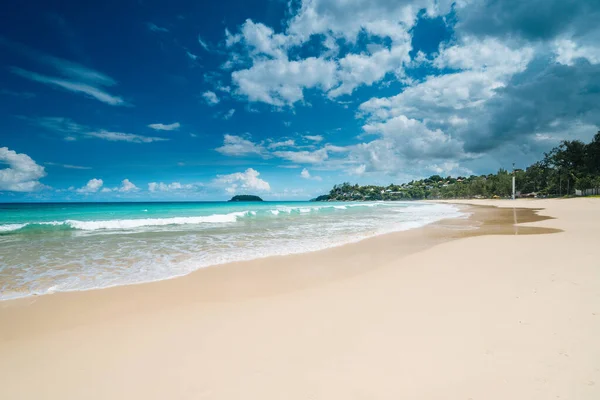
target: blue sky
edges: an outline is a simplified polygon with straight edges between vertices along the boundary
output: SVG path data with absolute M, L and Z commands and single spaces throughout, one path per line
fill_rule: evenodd
M 489 173 L 512 165 L 526 166 L 563 139 L 590 140 L 600 125 L 600 6 L 597 1 L 517 0 L 367 0 L 221 1 L 124 1 L 99 2 L 33 1 L 3 4 L 0 38 L 0 201 L 220 200 L 237 193 L 257 193 L 268 199 L 307 199 L 328 191 L 333 184 L 345 181 L 384 184 L 439 174 L 459 175 Z

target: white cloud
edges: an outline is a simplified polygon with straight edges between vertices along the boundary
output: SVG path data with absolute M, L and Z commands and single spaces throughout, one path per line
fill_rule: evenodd
M 324 140 L 323 136 L 319 135 L 306 135 L 302 138 L 312 141 L 317 142 L 317 143 L 322 141 Z
M 207 103 L 208 105 L 212 106 L 218 104 L 220 101 L 216 94 L 214 92 L 210 91 L 207 91 L 203 93 L 202 96 Z
M 172 191 L 191 190 L 195 189 L 197 185 L 191 184 L 182 184 L 179 182 L 173 182 L 168 184 L 161 182 L 152 182 L 148 184 L 148 190 L 151 192 L 168 192 Z
M 567 65 L 572 66 L 576 59 L 585 59 L 591 63 L 596 64 L 600 63 L 600 45 L 580 45 L 573 40 L 567 39 L 562 39 L 555 41 L 554 45 L 557 62 Z
M 98 192 L 103 185 L 103 181 L 104 180 L 95 178 L 90 180 L 89 180 L 86 185 L 76 190 L 77 193 L 86 194 L 94 193 Z
M 286 59 L 268 59 L 256 61 L 251 68 L 232 72 L 232 79 L 238 88 L 238 93 L 247 97 L 252 102 L 262 102 L 276 106 L 291 105 L 296 102 L 303 100 L 303 89 L 317 88 L 326 91 L 336 84 L 336 62 L 313 57 L 309 57 L 298 61 L 290 61 Z
M 313 180 L 320 181 L 323 179 L 319 176 L 312 176 L 309 171 L 305 168 L 301 170 L 300 176 L 304 179 L 308 179 L 308 180 L 312 179 Z
M 304 164 L 316 164 L 321 163 L 328 159 L 328 155 L 326 149 L 320 149 L 315 151 L 275 151 L 273 154 L 278 157 L 295 163 Z
M 87 170 L 91 169 L 91 167 L 81 166 L 73 165 L 69 164 L 65 164 L 50 162 L 46 162 L 43 164 L 50 166 L 56 166 L 61 167 L 66 169 L 70 169 Z
M 136 191 L 140 189 L 128 179 L 124 179 L 122 182 L 120 187 L 116 189 L 117 191 L 122 192 L 127 192 Z
M 362 164 L 357 167 L 351 170 L 350 172 L 355 175 L 361 175 L 365 173 L 367 168 L 365 164 Z
M 283 33 L 276 33 L 271 27 L 247 19 L 234 36 L 226 29 L 226 46 L 235 49 L 226 65 L 227 69 L 242 65 L 247 58 L 252 62 L 251 67 L 232 72 L 232 80 L 238 88 L 237 92 L 254 102 L 263 102 L 277 107 L 290 106 L 304 99 L 304 90 L 315 88 L 327 93 L 332 98 L 351 93 L 360 85 L 371 85 L 382 80 L 389 72 L 399 77 L 404 76 L 404 66 L 410 62 L 411 40 L 411 31 L 421 10 L 425 8 L 428 18 L 450 12 L 450 1 L 415 0 L 403 1 L 375 0 L 357 0 L 340 2 L 336 0 L 302 0 L 298 7 L 290 6 L 292 14 Z M 349 52 L 341 59 L 337 57 L 339 52 L 339 41 L 353 46 L 361 33 L 365 34 L 368 44 L 366 52 Z M 315 38 L 325 50 L 315 57 L 299 58 L 291 51 L 302 47 Z M 382 39 L 389 39 L 389 43 L 382 45 Z
M 170 139 L 165 138 L 155 137 L 151 137 L 134 134 L 127 133 L 104 131 L 104 130 L 96 132 L 87 132 L 83 133 L 84 136 L 97 138 L 102 139 L 109 141 L 121 141 L 133 143 L 149 143 L 161 141 L 166 141 Z
M 253 191 L 263 192 L 267 192 L 271 190 L 269 183 L 264 180 L 259 178 L 260 173 L 252 168 L 248 168 L 245 172 L 241 172 L 224 175 L 219 175 L 215 178 L 214 183 L 219 186 L 225 186 L 225 191 L 230 194 Z
M 264 155 L 264 149 L 262 145 L 258 145 L 251 141 L 240 136 L 225 134 L 224 137 L 224 144 L 220 147 L 215 150 L 226 155 L 238 156 L 251 154 Z
M 311 177 L 309 172 L 305 167 L 301 172 L 301 177 L 306 179 L 310 179 L 310 177 Z
M 275 58 L 282 58 L 285 54 L 283 47 L 285 46 L 287 39 L 285 35 L 279 34 L 275 34 L 273 30 L 261 23 L 255 23 L 251 20 L 248 19 L 241 27 L 241 33 L 237 35 L 238 37 L 234 39 L 230 39 L 227 43 L 237 43 L 243 40 L 250 50 L 250 54 L 254 57 L 261 55 L 269 56 Z
M 39 182 L 39 179 L 45 177 L 46 173 L 43 167 L 39 165 L 30 157 L 23 153 L 18 153 L 3 146 L 0 150 L 0 164 L 8 164 L 7 168 L 0 169 L 0 191 L 30 192 L 44 188 L 44 185 Z
M 406 33 L 406 40 L 401 44 L 395 44 L 390 49 L 386 48 L 380 48 L 371 54 L 349 54 L 339 61 L 339 67 L 338 78 L 340 82 L 339 86 L 328 92 L 328 97 L 333 98 L 347 94 L 351 94 L 356 88 L 362 85 L 370 85 L 383 79 L 388 72 L 395 71 L 398 76 L 404 76 L 403 65 L 410 63 L 410 52 L 412 48 L 410 40 L 410 36 Z
M 236 110 L 234 109 L 230 109 L 228 112 L 223 115 L 223 119 L 228 120 L 232 118 Z
M 209 51 L 210 51 L 208 44 L 202 39 L 200 35 L 198 35 L 198 42 L 202 47 L 204 50 Z
M 319 168 L 343 168 L 354 174 L 381 172 L 396 176 L 423 171 L 467 171 L 461 163 L 476 163 L 484 154 L 519 137 L 521 144 L 541 153 L 556 137 L 569 135 L 577 125 L 593 127 L 599 125 L 597 93 L 587 89 L 598 86 L 600 58 L 600 30 L 595 22 L 599 12 L 585 0 L 575 0 L 567 4 L 558 0 L 507 1 L 435 0 L 299 0 L 288 5 L 289 16 L 280 30 L 248 19 L 232 34 L 226 31 L 226 43 L 231 56 L 228 60 L 234 93 L 253 102 L 262 102 L 277 107 L 291 107 L 299 102 L 310 105 L 306 96 L 317 92 L 337 103 L 339 96 L 353 93 L 361 86 L 380 84 L 386 96 L 395 87 L 400 88 L 393 96 L 371 99 L 362 103 L 356 116 L 362 126 L 361 143 L 344 147 L 327 144 L 282 148 L 283 139 L 244 144 L 260 147 L 260 154 L 303 164 L 319 164 Z M 441 16 L 453 36 L 435 49 L 411 48 L 420 42 L 416 21 Z M 552 126 L 558 119 L 560 128 Z
M 348 147 L 343 146 L 339 146 L 328 144 L 327 143 L 324 147 L 325 150 L 332 153 L 343 153 L 348 151 L 349 150 Z
M 190 59 L 195 61 L 196 60 L 199 58 L 198 56 L 188 51 L 186 51 L 186 54 Z
M 149 124 L 148 126 L 149 128 L 160 131 L 170 131 L 177 130 L 181 127 L 179 122 L 174 122 L 176 123 L 166 124 L 159 123 Z
M 319 34 L 330 35 L 336 38 L 343 38 L 353 43 L 360 33 L 364 32 L 372 36 L 388 37 L 394 41 L 402 41 L 406 32 L 414 26 L 417 16 L 421 9 L 426 9 L 427 16 L 434 16 L 447 13 L 450 9 L 451 1 L 411 0 L 394 1 L 386 0 L 357 0 L 353 1 L 321 0 L 303 0 L 298 12 L 291 20 L 288 27 L 288 35 L 298 36 L 300 41 L 307 41 L 312 35 Z
M 386 98 L 373 98 L 361 104 L 359 109 L 374 119 L 383 120 L 401 115 L 415 118 L 424 119 L 442 115 L 454 115 L 476 107 L 493 96 L 495 89 L 504 86 L 504 81 L 495 76 L 485 72 L 473 71 L 465 71 L 463 72 L 430 77 L 423 82 L 414 85 L 407 88 L 398 95 Z
M 27 79 L 52 86 L 64 89 L 71 92 L 80 93 L 110 105 L 123 106 L 128 104 L 120 97 L 113 95 L 107 92 L 106 88 L 114 86 L 118 83 L 114 79 L 102 73 L 73 62 L 45 54 L 29 48 L 23 45 L 0 38 L 0 44 L 32 60 L 37 63 L 50 67 L 56 71 L 59 76 L 51 76 L 41 74 L 16 67 L 10 69 L 13 73 Z
M 125 101 L 120 97 L 111 95 L 103 90 L 85 83 L 70 81 L 64 79 L 46 76 L 19 68 L 13 67 L 11 71 L 20 76 L 31 80 L 63 88 L 69 91 L 83 93 L 100 101 L 110 105 L 126 105 Z
M 464 155 L 463 144 L 459 141 L 446 134 L 441 129 L 431 130 L 419 121 L 402 115 L 382 122 L 366 124 L 363 128 L 367 133 L 377 134 L 381 136 L 381 142 L 388 151 L 392 150 L 396 159 L 399 155 L 403 160 L 418 159 L 436 159 L 459 158 Z M 385 160 L 392 166 L 393 160 Z
M 328 151 L 335 153 L 349 152 L 348 148 L 326 144 L 323 148 L 311 151 L 305 150 L 297 150 L 295 142 L 291 139 L 275 142 L 269 139 L 266 144 L 263 142 L 259 144 L 253 142 L 240 136 L 226 134 L 224 137 L 224 145 L 215 150 L 225 155 L 232 156 L 240 156 L 256 154 L 264 158 L 277 157 L 298 164 L 321 164 L 329 158 Z M 282 148 L 291 148 L 284 150 L 277 150 Z M 313 141 L 317 140 L 313 137 Z
M 491 75 L 511 74 L 523 70 L 531 60 L 534 53 L 534 48 L 527 46 L 520 46 L 516 49 L 513 49 L 497 39 L 491 38 L 486 38 L 482 40 L 472 37 L 463 37 L 459 44 L 448 46 L 442 46 L 438 56 L 434 59 L 433 64 L 438 68 L 447 68 L 467 70 L 489 70 Z
M 149 22 L 148 21 L 147 26 L 150 31 L 156 32 L 160 32 L 165 33 L 170 31 L 166 28 L 157 26 L 156 24 Z
M 291 147 L 295 146 L 295 141 L 291 139 L 287 139 L 289 140 L 286 140 L 275 142 L 270 143 L 267 147 L 270 149 L 276 149 L 282 147 Z
M 64 140 L 73 141 L 83 138 L 97 138 L 110 141 L 122 141 L 134 143 L 147 143 L 170 140 L 166 138 L 144 136 L 135 134 L 116 132 L 101 130 L 95 131 L 88 127 L 74 122 L 68 118 L 58 117 L 45 117 L 41 118 L 25 119 L 30 122 L 45 129 L 65 135 Z

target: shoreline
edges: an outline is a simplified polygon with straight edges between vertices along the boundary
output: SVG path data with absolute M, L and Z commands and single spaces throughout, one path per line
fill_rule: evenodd
M 54 308 L 66 309 L 65 317 L 57 319 L 55 314 L 52 321 L 43 320 L 42 326 L 59 329 L 68 321 L 73 324 L 73 314 L 77 315 L 76 324 L 82 323 L 78 319 L 91 320 L 125 314 L 131 309 L 139 310 L 140 304 L 148 308 L 164 308 L 172 301 L 237 301 L 255 297 L 271 296 L 350 277 L 354 275 L 370 271 L 373 267 L 351 263 L 350 258 L 359 254 L 371 264 L 381 265 L 427 249 L 444 242 L 482 235 L 531 234 L 559 232 L 551 228 L 521 227 L 513 226 L 514 220 L 523 223 L 542 221 L 552 217 L 537 215 L 538 209 L 520 208 L 515 209 L 518 214 L 504 212 L 493 207 L 461 203 L 450 203 L 457 206 L 463 216 L 439 220 L 416 228 L 380 234 L 352 242 L 319 250 L 285 255 L 268 256 L 255 259 L 217 264 L 197 269 L 187 274 L 164 279 L 80 290 L 62 291 L 22 297 L 0 301 L 0 325 L 10 326 L 9 330 L 0 333 L 0 340 L 18 336 L 16 332 L 23 333 L 18 327 L 27 325 L 31 329 L 31 318 L 21 312 L 37 314 L 36 308 L 44 308 L 44 314 L 50 314 Z M 124 297 L 126 305 L 121 302 L 118 309 L 112 308 L 114 296 Z M 307 266 L 314 258 L 327 260 L 316 265 L 317 272 Z M 163 293 L 178 291 L 179 295 L 164 301 Z M 400 242 L 402 247 L 389 251 L 391 242 Z M 253 273 L 266 280 L 266 284 L 256 281 Z M 224 289 L 220 294 L 208 285 Z M 97 311 L 98 316 L 88 316 Z M 284 263 L 283 271 L 279 266 Z M 154 297 L 161 297 L 157 302 Z M 7 318 L 11 321 L 2 323 Z
M 7 382 L 0 387 L 1 398 L 97 399 L 114 398 L 302 399 L 361 398 L 395 399 L 400 398 L 438 399 L 443 398 L 535 399 L 560 398 L 595 399 L 600 393 L 600 347 L 596 338 L 600 335 L 600 278 L 594 244 L 599 236 L 600 199 L 555 201 L 477 202 L 480 207 L 461 204 L 474 212 L 469 220 L 447 220 L 407 231 L 382 235 L 344 246 L 311 253 L 270 258 L 201 269 L 186 276 L 158 282 L 81 292 L 62 293 L 0 302 L 0 373 Z M 475 223 L 480 225 L 478 230 L 465 229 Z
M 268 254 L 240 260 L 228 260 L 200 266 L 190 271 L 177 275 L 146 280 L 112 284 L 105 286 L 91 287 L 78 289 L 56 290 L 48 291 L 44 293 L 36 293 L 18 294 L 11 297 L 4 298 L 0 298 L 0 308 L 4 302 L 7 302 L 39 298 L 46 296 L 64 293 L 76 293 L 109 289 L 124 286 L 128 286 L 141 285 L 182 278 L 206 268 L 222 267 L 231 264 L 260 261 L 274 257 L 286 257 L 318 252 L 340 247 L 350 245 L 381 236 L 419 229 L 446 219 L 453 218 L 468 218 L 468 215 L 459 211 L 466 206 L 455 205 L 457 212 L 462 214 L 460 216 L 444 218 L 433 222 L 424 222 L 419 221 L 420 226 L 414 227 L 404 227 L 396 230 L 366 233 L 361 237 L 352 238 L 351 240 L 329 245 L 324 247 L 312 249 L 305 249 L 298 251 L 281 254 Z M 406 223 L 412 223 L 411 220 Z M 23 224 L 14 224 L 17 225 L 25 225 Z

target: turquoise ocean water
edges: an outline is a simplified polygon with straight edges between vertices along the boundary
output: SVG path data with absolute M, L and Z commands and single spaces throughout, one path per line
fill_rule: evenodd
M 208 266 L 275 255 L 282 255 L 313 251 L 357 241 L 375 235 L 414 228 L 442 219 L 462 215 L 454 206 L 412 202 L 333 203 L 287 202 L 237 203 L 217 202 L 191 203 L 86 203 L 0 204 L 0 300 L 61 291 L 83 290 L 172 278 Z

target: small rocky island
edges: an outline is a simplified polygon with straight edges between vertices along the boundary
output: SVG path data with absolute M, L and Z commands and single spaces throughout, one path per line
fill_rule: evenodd
M 261 202 L 264 200 L 258 196 L 254 195 L 235 195 L 228 201 L 231 202 Z

